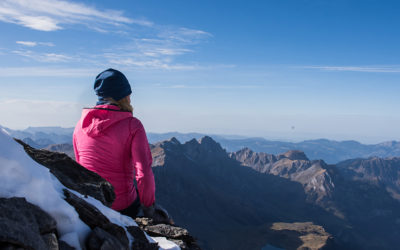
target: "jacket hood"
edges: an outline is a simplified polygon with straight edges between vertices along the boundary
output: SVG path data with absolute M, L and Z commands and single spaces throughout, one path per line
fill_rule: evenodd
M 86 134 L 91 137 L 95 137 L 101 135 L 103 132 L 116 123 L 120 122 L 122 120 L 132 117 L 132 113 L 120 110 L 119 106 L 109 105 L 98 105 L 93 108 L 87 108 L 83 109 L 82 114 L 81 123 L 82 131 Z

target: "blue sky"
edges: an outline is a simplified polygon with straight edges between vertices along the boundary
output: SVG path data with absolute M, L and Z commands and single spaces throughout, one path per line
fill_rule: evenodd
M 0 1 L 0 27 L 2 35 L 0 42 L 0 125 L 20 129 L 30 126 L 74 126 L 79 118 L 82 106 L 92 106 L 97 101 L 92 89 L 94 77 L 104 69 L 111 67 L 121 70 L 131 82 L 136 116 L 141 119 L 148 131 L 155 132 L 179 131 L 257 136 L 273 139 L 297 140 L 319 138 L 342 140 L 353 139 L 369 143 L 400 139 L 399 91 L 400 69 L 400 1 L 359 0 L 333 1 L 324 0 L 202 1 L 187 0 L 103 1 L 8 0 Z

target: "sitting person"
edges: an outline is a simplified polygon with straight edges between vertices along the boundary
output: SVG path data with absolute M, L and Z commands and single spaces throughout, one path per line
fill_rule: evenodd
M 98 101 L 96 107 L 83 109 L 82 115 L 75 128 L 73 136 L 73 144 L 76 161 L 89 170 L 95 172 L 112 184 L 116 197 L 111 208 L 135 219 L 141 206 L 145 216 L 151 218 L 157 222 L 171 223 L 167 212 L 160 207 L 155 205 L 155 183 L 152 168 L 152 157 L 144 127 L 138 118 L 133 117 L 133 108 L 130 101 L 131 87 L 126 77 L 119 71 L 112 69 L 108 69 L 99 74 L 95 79 L 94 88 Z M 137 189 L 134 183 L 136 179 Z

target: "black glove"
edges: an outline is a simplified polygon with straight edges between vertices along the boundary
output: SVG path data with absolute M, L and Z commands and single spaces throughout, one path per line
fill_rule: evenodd
M 153 222 L 156 224 L 169 224 L 173 225 L 174 223 L 172 219 L 170 217 L 167 211 L 159 205 L 157 204 L 153 204 L 152 206 L 148 207 L 146 207 L 142 205 L 142 209 L 145 217 L 153 219 Z

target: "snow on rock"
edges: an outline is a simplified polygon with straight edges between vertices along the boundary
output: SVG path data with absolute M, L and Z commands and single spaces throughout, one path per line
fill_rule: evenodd
M 79 217 L 74 208 L 64 200 L 64 196 L 63 189 L 67 189 L 58 179 L 51 174 L 48 169 L 37 163 L 27 155 L 23 148 L 2 128 L 0 128 L 0 197 L 8 198 L 15 197 L 24 197 L 29 202 L 38 206 L 54 218 L 57 222 L 57 230 L 61 240 L 63 240 L 77 249 L 81 249 L 85 245 L 85 241 L 91 230 Z M 72 192 L 96 207 L 113 223 L 121 226 L 126 230 L 126 226 L 137 226 L 136 222 L 131 218 L 123 215 L 105 206 L 99 201 L 91 197 L 86 197 L 70 189 L 67 190 Z M 164 238 L 145 236 L 153 242 L 158 242 L 160 249 L 180 249 L 176 244 Z M 132 241 L 133 237 L 127 232 L 128 239 Z
M 153 241 L 154 240 L 161 246 L 162 244 L 163 248 L 163 249 L 170 250 L 179 250 L 180 248 L 174 243 L 170 241 L 169 241 L 164 237 L 153 237 Z
M 77 249 L 81 249 L 79 243 L 84 246 L 84 240 L 90 231 L 90 228 L 80 220 L 78 215 L 74 209 L 63 198 L 62 188 L 64 188 L 60 182 L 49 173 L 48 169 L 40 165 L 31 159 L 25 152 L 22 147 L 11 138 L 3 128 L 0 132 L 0 184 L 1 182 L 0 196 L 5 198 L 18 197 L 25 197 L 27 201 L 40 207 L 54 218 L 57 222 L 57 229 L 61 238 L 65 238 L 66 242 Z M 73 234 L 78 235 L 79 241 L 69 239 L 74 239 Z

